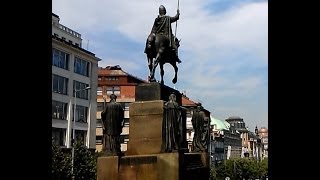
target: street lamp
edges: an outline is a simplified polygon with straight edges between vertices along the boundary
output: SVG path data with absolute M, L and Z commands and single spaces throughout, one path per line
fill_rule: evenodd
M 76 117 L 75 119 L 76 115 L 76 106 L 77 92 L 79 92 L 83 90 L 87 90 L 91 89 L 91 87 L 87 87 L 83 89 L 74 89 L 74 107 L 73 122 L 73 129 L 72 127 L 73 131 L 72 142 L 73 143 L 72 146 L 72 162 L 71 167 L 72 167 L 71 171 L 73 178 L 74 176 L 74 153 L 75 147 L 74 149 L 75 141 L 75 127 Z
M 59 119 L 58 111 L 59 107 L 60 106 L 56 105 L 56 114 L 55 118 L 58 119 Z

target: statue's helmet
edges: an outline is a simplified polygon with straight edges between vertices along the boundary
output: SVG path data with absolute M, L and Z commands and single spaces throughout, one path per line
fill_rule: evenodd
M 166 13 L 166 9 L 162 4 L 159 8 L 159 14 L 161 15 L 165 15 Z

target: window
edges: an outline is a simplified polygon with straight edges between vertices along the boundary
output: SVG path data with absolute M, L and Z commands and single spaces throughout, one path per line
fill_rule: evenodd
M 97 95 L 102 95 L 102 87 L 97 87 Z
M 104 102 L 97 102 L 97 111 L 103 111 L 103 105 L 104 107 L 103 103 Z
M 108 96 L 112 94 L 113 93 L 118 96 L 119 94 L 120 96 L 120 87 L 118 86 L 113 86 L 111 87 L 106 87 L 106 93 Z
M 68 78 L 63 77 L 58 75 L 52 74 L 52 92 L 58 93 L 61 94 L 65 94 L 65 95 L 67 94 L 68 86 Z
M 54 48 L 52 50 L 52 65 L 54 66 L 68 70 L 69 70 L 69 57 L 70 55 L 66 53 L 61 51 Z
M 86 99 L 88 99 L 88 90 L 85 90 L 86 87 L 89 87 L 89 85 L 84 83 L 79 82 L 74 80 L 73 83 L 73 89 L 77 90 L 76 95 L 77 93 L 77 98 Z M 73 96 L 75 96 L 74 93 L 73 91 Z
M 129 127 L 129 118 L 124 118 L 124 127 Z
M 120 143 L 123 143 L 128 142 L 129 136 L 130 135 L 121 135 L 120 138 Z
M 120 102 L 121 105 L 124 110 L 129 110 L 129 103 L 127 102 Z
M 124 104 L 124 110 L 127 110 L 128 112 L 129 108 L 129 104 L 131 104 L 127 102 L 125 103 Z
M 85 145 L 86 143 L 86 137 L 87 131 L 83 130 L 75 130 L 75 137 L 76 141 L 82 141 Z M 70 137 L 73 137 L 73 130 L 71 133 L 72 136 Z
M 107 77 L 106 80 L 110 81 L 114 81 L 118 80 L 118 77 Z
M 76 108 L 76 115 L 75 113 L 76 122 L 80 122 L 87 123 L 88 107 L 84 107 L 84 106 L 77 105 Z M 74 104 L 73 106 L 73 112 L 74 110 Z
M 55 119 L 66 120 L 67 114 L 67 103 L 60 102 L 56 101 L 52 101 L 52 118 Z
M 101 81 L 103 79 L 100 77 L 98 77 L 98 81 Z
M 96 136 L 96 144 L 102 144 L 102 136 Z
M 89 77 L 89 64 L 90 64 L 89 62 L 76 57 L 75 56 L 74 67 L 74 72 L 79 74 L 82 75 Z
M 52 128 L 52 136 L 53 142 L 57 145 L 64 146 L 65 144 L 66 129 L 58 128 Z
M 102 128 L 102 123 L 101 119 L 97 119 L 96 124 L 97 129 L 98 128 Z

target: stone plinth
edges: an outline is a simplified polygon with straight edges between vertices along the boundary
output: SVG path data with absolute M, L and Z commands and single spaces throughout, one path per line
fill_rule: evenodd
M 165 85 L 154 82 L 150 83 L 142 83 L 136 86 L 135 98 L 136 102 L 139 101 L 150 101 L 159 100 L 168 101 L 169 97 L 169 95 L 173 92 L 175 93 L 177 102 L 181 107 L 182 103 L 182 96 L 180 92 L 172 88 Z
M 179 126 L 182 137 L 180 141 L 180 148 L 178 152 L 168 153 L 161 153 L 162 137 L 162 127 L 164 107 L 164 103 L 168 101 L 170 93 L 175 92 L 177 98 L 177 102 L 181 107 L 182 99 L 181 94 L 177 91 L 167 86 L 156 83 L 143 83 L 136 86 L 136 102 L 130 103 L 130 109 L 129 114 L 130 118 L 129 137 L 128 147 L 124 157 L 98 157 L 98 180 L 188 180 L 209 179 L 209 166 L 207 153 L 186 153 L 187 149 L 186 134 L 186 108 L 181 108 L 182 121 Z
M 156 180 L 157 178 L 158 171 L 157 164 L 157 156 L 153 155 L 137 155 L 135 156 L 127 156 L 123 157 L 120 159 L 119 180 Z
M 99 157 L 97 161 L 97 180 L 118 180 L 118 164 L 119 166 L 118 160 L 118 156 L 106 156 L 104 157 Z
M 164 153 L 162 154 L 145 155 L 141 155 L 125 156 L 120 158 L 119 169 L 118 168 L 118 164 L 114 164 L 114 158 L 102 157 L 98 157 L 98 180 L 179 180 L 179 153 Z
M 208 165 L 203 161 L 203 157 L 207 157 L 207 153 L 160 153 L 162 154 L 142 155 L 133 155 L 121 157 L 118 162 L 117 158 L 111 157 L 98 157 L 98 180 L 190 180 L 209 179 L 209 169 Z
M 210 170 L 208 160 L 208 153 L 204 152 L 202 153 L 185 153 L 181 156 L 180 165 L 181 166 L 180 169 L 181 169 L 180 178 L 182 180 L 188 180 L 209 179 L 209 174 Z
M 130 129 L 128 147 L 126 155 L 134 155 L 155 154 L 160 153 L 161 149 L 162 139 L 162 129 L 163 113 L 163 109 L 164 101 L 160 100 L 153 101 L 147 101 L 135 102 L 130 104 L 130 113 L 129 111 L 130 119 Z

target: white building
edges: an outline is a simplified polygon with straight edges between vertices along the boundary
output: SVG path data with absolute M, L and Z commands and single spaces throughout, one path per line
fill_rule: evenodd
M 82 48 L 82 43 L 81 34 L 59 23 L 60 17 L 52 13 L 52 136 L 53 140 L 56 144 L 70 148 L 73 135 L 73 123 L 74 115 L 75 113 L 75 135 L 76 139 L 82 138 L 88 148 L 92 148 L 95 149 L 96 143 L 96 127 L 97 91 L 97 73 L 98 63 L 101 59 L 97 58 L 93 53 Z M 74 113 L 74 104 L 76 104 L 76 109 Z M 77 97 L 74 96 L 76 90 Z

